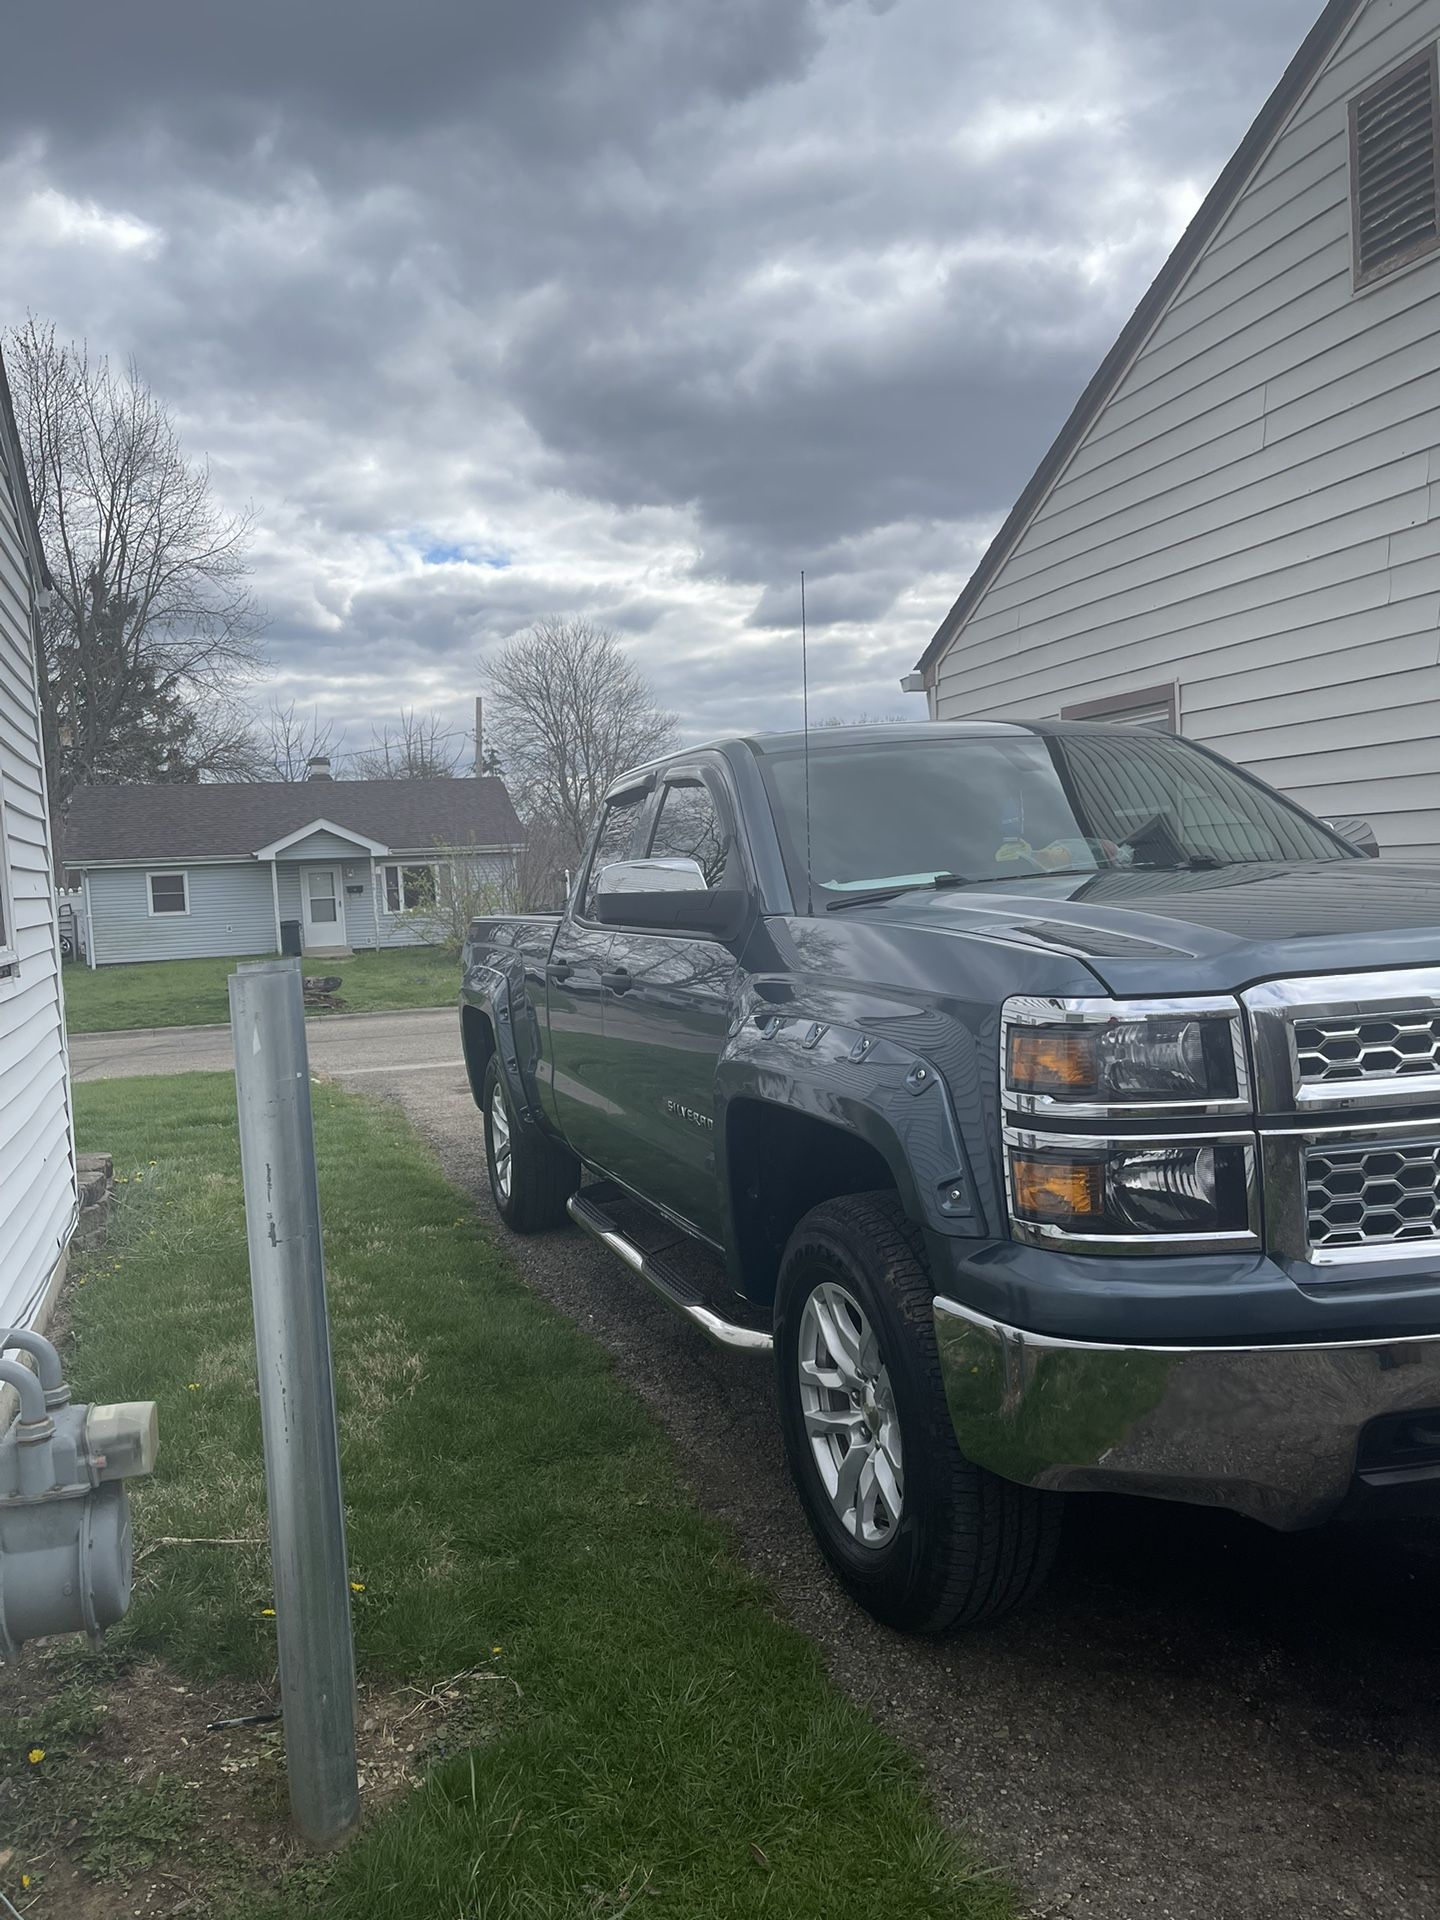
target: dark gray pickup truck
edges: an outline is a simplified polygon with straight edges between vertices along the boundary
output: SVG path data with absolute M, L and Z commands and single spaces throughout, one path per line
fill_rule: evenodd
M 1440 870 L 1381 862 L 1220 758 L 1185 741 L 1120 726 L 974 722 L 726 739 L 633 772 L 614 785 L 564 914 L 477 920 L 466 948 L 460 1019 L 497 1209 L 521 1233 L 576 1219 L 719 1343 L 775 1357 L 785 1444 L 804 1508 L 828 1559 L 856 1599 L 892 1625 L 936 1632 L 992 1616 L 1033 1592 L 1054 1554 L 1062 1492 L 1119 1491 L 1228 1507 L 1283 1529 L 1320 1522 L 1355 1490 L 1440 1478 Z

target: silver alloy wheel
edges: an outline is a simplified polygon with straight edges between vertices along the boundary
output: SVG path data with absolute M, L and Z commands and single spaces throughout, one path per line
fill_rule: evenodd
M 802 1413 L 816 1465 L 838 1519 L 860 1544 L 877 1548 L 892 1538 L 903 1509 L 903 1460 L 900 1431 L 890 1379 L 873 1332 L 859 1304 L 845 1288 L 830 1280 L 813 1287 L 800 1318 L 798 1369 Z
M 512 1180 L 512 1151 L 511 1132 L 502 1084 L 497 1080 L 491 1095 L 489 1113 L 491 1127 L 492 1175 L 498 1195 L 504 1202 L 510 1199 Z

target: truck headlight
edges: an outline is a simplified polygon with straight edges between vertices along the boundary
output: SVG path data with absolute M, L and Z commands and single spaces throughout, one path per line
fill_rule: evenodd
M 1211 998 L 1192 1002 L 1130 1003 L 1106 1001 L 1016 999 L 1006 1003 L 1003 1022 L 1003 1075 L 1007 1106 L 1023 1112 L 1057 1111 L 1097 1114 L 1178 1110 L 1239 1111 L 1248 1107 L 1247 1075 L 1238 1005 L 1229 999 Z
M 1254 1244 L 1253 1150 L 1248 1140 L 1105 1142 L 1022 1136 L 1007 1148 L 1011 1216 L 1020 1237 L 1043 1242 L 1114 1243 L 1116 1250 L 1136 1249 L 1154 1241 Z

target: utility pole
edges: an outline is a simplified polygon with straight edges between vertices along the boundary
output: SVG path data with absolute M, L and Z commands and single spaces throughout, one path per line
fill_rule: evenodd
M 300 963 L 285 959 L 243 967 L 228 979 L 258 1368 L 284 1733 L 292 1817 L 300 1838 L 317 1847 L 334 1846 L 351 1832 L 360 1818 L 354 1722 L 355 1676 L 349 1584 Z

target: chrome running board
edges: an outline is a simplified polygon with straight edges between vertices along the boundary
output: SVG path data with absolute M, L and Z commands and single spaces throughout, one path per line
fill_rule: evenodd
M 615 1254 L 668 1304 L 687 1317 L 714 1343 L 727 1349 L 766 1354 L 773 1350 L 773 1335 L 763 1328 L 741 1325 L 722 1316 L 699 1293 L 684 1275 L 672 1268 L 662 1252 L 646 1253 L 620 1230 L 601 1204 L 582 1191 L 569 1197 L 567 1211 L 575 1223 Z

